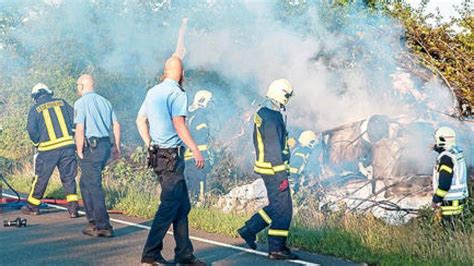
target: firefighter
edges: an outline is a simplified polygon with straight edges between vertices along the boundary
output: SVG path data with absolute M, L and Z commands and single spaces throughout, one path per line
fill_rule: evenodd
M 464 157 L 463 152 L 456 144 L 456 136 L 454 130 L 448 127 L 440 127 L 434 133 L 435 143 L 434 150 L 439 153 L 436 164 L 434 168 L 433 179 L 433 187 L 434 193 L 432 201 L 433 207 L 437 213 L 441 213 L 444 222 L 448 225 L 454 226 L 455 217 L 462 216 L 465 200 L 468 196 L 467 175 L 467 169 Z
M 76 192 L 76 186 L 77 164 L 74 146 L 73 133 L 73 119 L 74 113 L 73 109 L 65 100 L 57 98 L 53 98 L 53 91 L 42 83 L 38 83 L 33 87 L 31 95 L 35 103 L 29 112 L 27 122 L 27 129 L 29 136 L 37 150 L 34 165 L 35 176 L 31 191 L 27 199 L 27 203 L 22 209 L 22 213 L 30 215 L 40 215 L 39 207 L 49 180 L 55 168 L 58 168 L 61 180 L 68 204 L 67 207 L 70 217 L 74 218 L 78 217 L 78 196 Z
M 188 109 L 189 114 L 188 127 L 190 130 L 194 139 L 206 161 L 209 161 L 209 152 L 208 148 L 209 138 L 209 127 L 207 117 L 206 110 L 212 98 L 212 92 L 205 90 L 201 90 L 195 93 L 193 104 Z M 187 179 L 191 197 L 191 201 L 196 202 L 205 203 L 206 183 L 206 177 L 210 170 L 210 164 L 206 164 L 202 170 L 195 167 L 193 152 L 188 148 L 187 148 L 184 155 L 185 165 L 185 176 Z
M 291 157 L 292 159 L 290 165 L 290 182 L 295 193 L 299 191 L 299 188 L 301 184 L 301 178 L 306 165 L 307 165 L 314 146 L 316 144 L 317 138 L 316 134 L 312 130 L 307 130 L 302 132 L 298 140 L 299 144 L 293 151 Z
M 288 80 L 280 79 L 271 83 L 266 96 L 267 100 L 259 107 L 254 116 L 254 130 L 253 139 L 257 157 L 254 166 L 254 171 L 262 177 L 264 181 L 269 201 L 269 205 L 260 210 L 247 221 L 243 227 L 238 230 L 239 235 L 244 239 L 250 248 L 256 249 L 256 234 L 268 226 L 270 226 L 268 233 L 268 248 L 269 252 L 268 257 L 271 259 L 295 259 L 298 257 L 286 246 L 286 242 L 292 217 L 292 202 L 288 179 L 289 171 L 289 158 L 290 156 L 287 142 L 288 134 L 286 127 L 286 117 L 283 117 L 282 112 L 286 110 L 286 106 L 289 100 L 293 95 L 293 89 Z

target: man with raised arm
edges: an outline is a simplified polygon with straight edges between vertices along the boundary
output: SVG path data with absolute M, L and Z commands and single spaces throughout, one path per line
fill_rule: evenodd
M 176 50 L 171 57 L 166 60 L 160 83 L 149 90 L 139 111 L 136 123 L 140 134 L 149 152 L 148 164 L 158 176 L 162 190 L 160 197 L 160 203 L 150 230 L 143 252 L 141 262 L 145 265 L 167 264 L 161 253 L 163 246 L 163 240 L 171 224 L 173 224 L 173 230 L 176 243 L 174 263 L 181 264 L 204 265 L 204 263 L 196 259 L 193 254 L 193 247 L 189 238 L 188 223 L 188 215 L 191 207 L 187 188 L 184 177 L 184 157 L 185 145 L 193 152 L 196 167 L 200 169 L 204 167 L 205 161 L 198 147 L 192 137 L 186 125 L 185 121 L 187 114 L 187 97 L 182 85 L 184 74 L 182 60 L 184 56 L 184 35 L 187 19 L 184 17 L 180 30 Z

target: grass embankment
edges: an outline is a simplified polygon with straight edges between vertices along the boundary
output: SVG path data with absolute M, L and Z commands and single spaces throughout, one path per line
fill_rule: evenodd
M 474 236 L 473 232 L 465 233 L 457 233 L 447 232 L 440 226 L 431 222 L 429 215 L 423 218 L 402 226 L 390 226 L 371 216 L 348 214 L 340 212 L 323 215 L 314 211 L 309 210 L 297 214 L 294 220 L 290 235 L 289 242 L 292 247 L 300 249 L 349 259 L 355 261 L 386 265 L 474 265 Z M 157 188 L 145 190 L 134 185 L 125 187 L 109 180 L 106 186 L 107 194 L 107 203 L 110 208 L 123 210 L 128 215 L 146 218 L 152 218 L 158 205 Z M 230 214 L 223 213 L 215 208 L 193 208 L 189 217 L 191 228 L 236 237 L 236 231 L 250 215 Z M 32 177 L 17 174 L 8 177 L 13 186 L 21 192 L 29 192 Z M 51 180 L 45 195 L 48 198 L 64 198 L 59 178 L 55 176 Z M 260 242 L 264 242 L 266 237 L 264 233 L 259 235 Z

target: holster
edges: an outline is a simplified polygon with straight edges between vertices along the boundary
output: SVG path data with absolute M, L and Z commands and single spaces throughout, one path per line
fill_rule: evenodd
M 180 153 L 180 148 L 166 148 L 168 149 L 161 148 L 157 145 L 151 145 L 148 149 L 148 168 L 152 169 L 156 172 L 160 172 L 165 170 L 171 172 L 175 171 L 179 159 Z

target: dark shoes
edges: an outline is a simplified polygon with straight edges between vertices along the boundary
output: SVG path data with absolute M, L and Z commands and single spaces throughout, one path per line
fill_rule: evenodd
M 193 256 L 192 258 L 186 259 L 175 259 L 174 261 L 175 265 L 179 266 L 180 265 L 189 265 L 200 266 L 204 266 L 208 265 L 204 262 L 199 260 Z
M 89 222 L 89 224 L 82 230 L 83 234 L 88 235 L 94 237 L 113 237 L 114 235 L 113 227 L 110 226 L 104 229 L 97 229 L 94 223 Z
M 244 239 L 246 243 L 251 249 L 256 250 L 257 248 L 256 239 L 256 235 L 249 230 L 246 226 L 245 226 L 237 230 L 242 239 Z
M 23 206 L 21 209 L 21 213 L 27 215 L 40 215 L 39 207 L 32 207 L 27 204 L 28 205 Z
M 160 255 L 159 256 L 159 257 L 152 262 L 144 261 L 142 259 L 142 265 L 145 266 L 150 266 L 167 265 L 174 265 L 174 263 L 173 262 L 169 262 L 166 260 Z
M 295 260 L 299 258 L 296 254 L 292 253 L 290 249 L 287 248 L 281 251 L 273 251 L 269 253 L 268 258 L 272 260 Z

